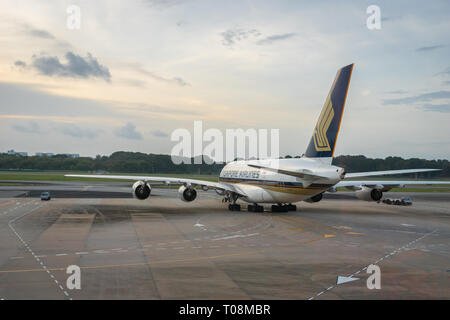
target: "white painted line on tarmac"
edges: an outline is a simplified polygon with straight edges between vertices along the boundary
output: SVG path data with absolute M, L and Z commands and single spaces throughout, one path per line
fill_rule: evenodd
M 412 244 L 417 242 L 432 234 L 436 232 L 438 230 L 434 230 L 434 231 L 427 233 L 424 235 L 410 242 L 406 245 L 397 249 L 381 258 L 380 258 L 373 263 L 373 264 L 377 264 L 377 263 L 382 261 L 382 260 L 395 255 L 395 254 L 400 252 L 402 248 L 406 248 Z M 355 280 L 358 280 L 358 278 L 352 278 L 354 274 L 355 275 L 368 268 L 369 264 L 363 268 L 357 271 L 348 277 L 343 277 L 339 276 L 338 279 L 337 284 L 341 284 Z M 330 290 L 334 287 L 332 286 L 330 287 L 324 291 L 319 292 L 319 293 L 312 297 L 308 298 L 308 300 L 312 300 L 316 297 L 317 297 L 321 295 L 325 292 Z M 339 282 L 339 278 L 343 279 L 344 281 L 345 282 Z M 347 281 L 346 281 L 344 280 L 346 279 L 351 279 Z
M 28 244 L 21 236 L 14 227 L 13 225 L 16 221 L 37 210 L 44 206 L 44 204 L 41 204 L 37 206 L 28 211 L 24 214 L 15 218 L 10 220 L 8 223 L 8 225 L 10 229 L 17 237 L 22 243 L 28 251 L 35 259 L 41 266 L 50 276 L 54 280 L 57 285 L 59 283 L 58 282 L 50 271 L 39 258 L 30 247 Z M 59 286 L 60 288 L 67 297 L 69 296 L 62 287 L 63 286 Z
M 251 233 L 253 234 L 241 235 L 236 235 L 230 236 L 219 238 L 212 239 L 213 241 L 224 240 L 232 239 L 237 238 L 242 238 L 251 237 L 257 235 L 259 235 L 259 233 Z

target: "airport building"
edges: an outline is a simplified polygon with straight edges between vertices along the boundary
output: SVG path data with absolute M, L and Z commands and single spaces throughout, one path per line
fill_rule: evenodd
M 45 157 L 50 157 L 54 156 L 54 153 L 49 153 L 38 152 L 34 154 L 36 155 L 34 156 Z
M 34 154 L 36 155 L 34 156 L 45 157 L 52 157 L 56 155 L 53 153 L 48 153 L 38 152 Z M 80 156 L 79 154 L 65 153 L 63 154 L 59 154 L 57 155 L 62 155 L 73 158 L 79 158 Z
M 78 154 L 74 154 L 67 153 L 63 154 L 63 155 L 73 158 L 78 158 L 81 156 Z
M 26 152 L 16 152 L 15 150 L 11 149 L 12 150 L 8 150 L 7 153 L 9 155 L 17 155 L 27 157 L 28 155 L 28 153 Z

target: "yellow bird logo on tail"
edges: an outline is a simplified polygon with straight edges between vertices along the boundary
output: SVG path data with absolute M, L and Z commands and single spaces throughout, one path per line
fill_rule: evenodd
M 330 151 L 331 149 L 328 139 L 326 134 L 330 126 L 334 116 L 334 109 L 333 109 L 330 95 L 329 94 L 325 103 L 325 108 L 323 108 L 321 113 L 316 127 L 314 131 L 313 138 L 316 151 Z

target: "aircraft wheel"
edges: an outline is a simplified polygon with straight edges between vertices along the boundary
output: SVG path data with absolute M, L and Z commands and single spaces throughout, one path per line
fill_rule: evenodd
M 248 205 L 248 211 L 251 212 L 264 212 L 264 207 L 256 204 L 257 205 Z
M 259 205 L 256 205 L 255 208 L 255 212 L 264 212 L 264 207 Z
M 288 206 L 284 205 L 272 205 L 272 212 L 288 212 Z
M 287 205 L 288 211 L 295 211 L 297 210 L 297 206 L 292 204 L 289 204 Z
M 241 206 L 238 204 L 229 204 L 229 210 L 232 211 L 239 211 L 241 210 Z

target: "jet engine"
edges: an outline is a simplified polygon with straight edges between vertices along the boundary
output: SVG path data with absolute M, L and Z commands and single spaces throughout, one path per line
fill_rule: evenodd
M 366 187 L 362 187 L 362 189 L 357 191 L 356 192 L 356 197 L 361 200 L 368 201 L 380 201 L 382 197 L 383 194 L 381 190 L 377 189 L 374 189 Z
M 134 183 L 132 189 L 133 197 L 139 199 L 139 200 L 143 200 L 147 199 L 150 195 L 151 191 L 151 187 L 147 182 L 141 181 L 136 181 L 138 182 Z
M 194 188 L 190 186 L 186 187 L 187 186 L 181 186 L 178 191 L 179 196 L 181 200 L 186 202 L 190 202 L 196 199 L 197 193 L 197 192 Z
M 309 203 L 313 203 L 321 201 L 323 197 L 323 193 L 320 193 L 308 199 L 304 200 L 304 201 Z

